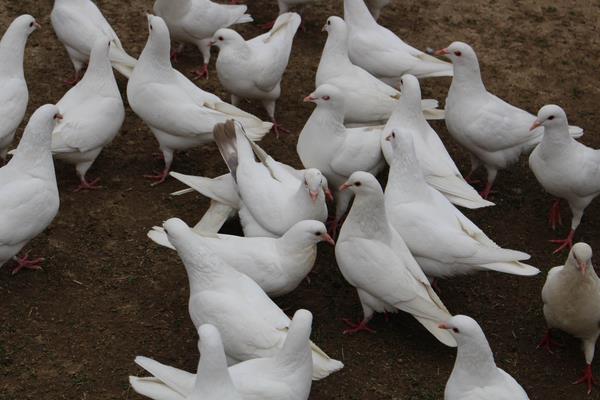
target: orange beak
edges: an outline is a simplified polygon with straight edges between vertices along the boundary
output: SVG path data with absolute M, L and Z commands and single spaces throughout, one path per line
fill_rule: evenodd
M 529 130 L 530 131 L 532 131 L 542 125 L 536 120 L 532 125 Z
M 57 113 L 54 117 L 55 120 L 61 120 L 63 119 L 63 115 L 59 113 Z
M 450 54 L 450 53 L 447 48 L 442 48 L 444 49 L 440 49 L 434 52 L 434 55 L 439 56 L 446 55 Z
M 325 241 L 333 246 L 335 246 L 335 242 L 331 236 L 327 233 L 325 233 L 322 237 L 324 241 Z
M 318 197 L 318 192 L 316 192 L 310 191 L 309 194 L 310 192 L 310 197 L 313 202 L 314 203 L 315 203 Z
M 311 95 L 307 96 L 302 100 L 305 102 L 313 102 L 317 99 L 316 97 L 312 97 Z
M 42 28 L 41 24 L 40 24 L 36 21 L 34 21 L 34 26 L 36 29 L 40 29 Z
M 452 329 L 451 328 L 451 327 L 445 323 L 440 323 L 438 326 L 438 328 L 448 330 Z
M 347 189 L 353 185 L 347 184 L 349 183 L 345 183 L 343 184 L 339 187 L 340 192 L 341 191 L 343 191 Z

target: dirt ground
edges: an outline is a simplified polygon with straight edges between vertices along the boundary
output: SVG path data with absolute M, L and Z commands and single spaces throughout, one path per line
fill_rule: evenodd
M 151 243 L 146 237 L 147 229 L 175 215 L 193 224 L 207 207 L 207 200 L 195 195 L 173 198 L 168 194 L 183 187 L 172 179 L 154 188 L 141 176 L 163 166 L 151 156 L 158 148 L 153 136 L 130 109 L 119 137 L 102 153 L 88 176 L 102 178 L 103 191 L 72 193 L 78 183 L 72 166 L 56 162 L 61 201 L 60 212 L 51 227 L 25 247 L 32 255 L 45 257 L 44 271 L 10 275 L 9 268 L 0 269 L 0 399 L 138 399 L 128 385 L 128 375 L 141 373 L 132 360 L 138 354 L 190 371 L 197 366 L 196 336 L 187 311 L 188 287 L 184 269 L 174 253 Z M 548 102 L 564 106 L 572 124 L 585 127 L 584 143 L 599 147 L 597 104 L 599 99 L 598 80 L 600 2 L 557 0 L 552 7 L 541 1 L 521 0 L 470 1 L 399 0 L 384 11 L 381 22 L 417 48 L 439 48 L 459 39 L 470 43 L 477 49 L 487 89 L 512 103 L 534 112 Z M 441 282 L 442 298 L 451 311 L 476 317 L 486 333 L 498 363 L 522 384 L 532 399 L 600 399 L 600 388 L 588 397 L 583 386 L 571 386 L 585 365 L 578 341 L 562 334 L 566 346 L 551 355 L 535 348 L 545 328 L 541 307 L 540 292 L 548 269 L 563 262 L 566 254 L 552 255 L 553 246 L 547 240 L 567 233 L 567 225 L 555 234 L 546 224 L 549 200 L 523 161 L 498 177 L 493 208 L 464 212 L 502 246 L 527 251 L 543 273 L 531 279 L 488 273 Z M 276 302 L 290 313 L 302 307 L 315 313 L 314 339 L 328 354 L 345 362 L 344 370 L 312 386 L 311 400 L 340 399 L 440 399 L 454 362 L 455 352 L 442 346 L 413 319 L 400 313 L 387 323 L 379 316 L 371 323 L 378 333 L 343 336 L 341 317 L 360 318 L 361 311 L 356 293 L 343 279 L 335 264 L 333 247 L 320 244 L 317 266 L 319 273 L 293 293 Z M 314 89 L 314 76 L 326 36 L 320 29 L 328 15 L 342 15 L 342 0 L 318 2 L 304 11 L 306 31 L 298 33 L 278 106 L 279 120 L 294 132 L 278 140 L 271 134 L 262 143 L 276 159 L 300 166 L 295 150 L 296 137 L 313 108 L 300 100 Z M 29 113 L 42 104 L 57 101 L 68 88 L 62 81 L 73 72 L 65 51 L 53 34 L 49 19 L 52 0 L 4 0 L 0 2 L 0 25 L 2 32 L 14 17 L 27 12 L 38 18 L 44 29 L 31 35 L 26 51 L 26 72 L 30 93 Z M 152 9 L 152 0 L 98 0 L 99 5 L 131 55 L 139 55 L 147 38 L 145 12 Z M 215 177 L 227 170 L 215 146 L 210 145 L 175 156 L 174 171 Z M 576 237 L 598 249 L 600 202 L 590 205 Z M 251 12 L 260 24 L 276 15 L 275 0 L 248 0 Z M 468 170 L 466 154 L 449 138 L 443 122 L 433 123 L 463 172 Z M 450 79 L 434 79 L 423 82 L 423 95 L 444 101 Z M 176 67 L 188 75 L 201 61 L 199 51 L 188 47 Z M 202 87 L 226 98 L 211 62 L 211 80 L 199 82 Z M 262 32 L 258 25 L 248 24 L 238 27 L 246 38 Z M 245 103 L 242 107 L 264 118 L 266 113 L 255 103 Z M 241 232 L 238 224 L 226 225 L 226 232 Z M 126 80 L 119 76 L 119 84 L 125 97 Z M 563 210 L 564 221 L 571 217 Z

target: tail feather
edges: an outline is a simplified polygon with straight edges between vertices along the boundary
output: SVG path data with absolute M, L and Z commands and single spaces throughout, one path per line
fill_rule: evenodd
M 534 276 L 540 273 L 539 269 L 530 265 L 517 261 L 510 262 L 496 262 L 492 263 L 482 264 L 481 265 L 484 269 L 499 272 L 506 273 L 519 276 Z
M 212 104 L 205 103 L 206 106 L 229 116 L 242 124 L 249 138 L 253 141 L 260 141 L 265 135 L 271 131 L 273 123 L 263 121 L 255 116 L 240 109 L 226 102 L 217 102 Z
M 161 381 L 169 388 L 183 397 L 185 397 L 193 391 L 196 379 L 196 375 L 179 369 L 162 364 L 152 359 L 145 357 L 139 356 L 135 358 L 135 363 L 144 369 L 156 378 Z
M 152 229 L 147 232 L 147 236 L 155 243 L 161 246 L 166 247 L 173 250 L 176 250 L 174 246 L 170 242 L 163 228 L 155 225 Z
M 331 358 L 322 350 L 315 344 L 311 340 L 310 345 L 312 351 L 313 365 L 313 380 L 319 380 L 325 378 L 331 374 L 340 370 L 344 367 L 343 363 L 337 360 Z
M 244 14 L 235 21 L 235 24 L 246 23 L 252 22 L 254 21 L 253 17 L 249 14 Z
M 439 328 L 439 324 L 444 321 L 433 321 L 429 319 L 415 316 L 418 322 L 422 324 L 433 336 L 446 346 L 451 347 L 456 347 L 457 345 L 456 341 L 454 338 L 447 330 Z
M 212 233 L 218 233 L 227 220 L 233 217 L 237 212 L 237 210 L 225 204 L 212 200 L 211 201 L 209 208 L 202 217 L 198 223 L 194 226 L 193 231 L 203 234 Z
M 286 42 L 292 40 L 295 35 L 297 30 L 301 23 L 301 18 L 299 14 L 293 12 L 289 12 L 280 15 L 276 20 L 272 28 L 264 40 L 265 43 L 275 40 L 281 36 Z
M 236 173 L 238 165 L 238 147 L 236 130 L 233 120 L 230 120 L 225 123 L 216 124 L 213 130 L 214 139 L 222 156 L 230 171 L 235 181 L 236 178 Z
M 129 378 L 130 386 L 139 394 L 154 400 L 185 400 L 185 397 L 174 391 L 165 385 L 160 380 L 153 378 L 142 378 L 131 376 Z
M 427 176 L 426 179 L 428 184 L 429 184 L 442 193 L 453 203 L 471 209 L 486 207 L 495 205 L 495 204 L 484 199 L 480 196 L 478 192 L 463 179 L 453 175 L 449 176 Z
M 584 132 L 585 131 L 581 128 L 577 126 L 569 126 L 569 132 L 572 138 L 579 138 L 583 136 Z
M 121 48 L 117 46 L 113 45 L 110 49 L 109 56 L 112 66 L 123 75 L 128 78 L 130 77 L 137 62 L 137 60 L 128 54 Z
M 236 209 L 240 207 L 241 202 L 235 182 L 231 174 L 225 174 L 215 178 L 210 178 L 183 174 L 175 172 L 171 172 L 170 175 L 181 182 L 187 185 L 194 190 L 211 199 L 227 205 Z M 179 193 L 180 192 L 176 192 L 172 194 Z
M 438 100 L 432 99 L 424 99 L 421 101 L 421 105 L 424 117 L 428 120 L 440 120 L 445 118 L 445 111 L 437 108 L 439 104 Z

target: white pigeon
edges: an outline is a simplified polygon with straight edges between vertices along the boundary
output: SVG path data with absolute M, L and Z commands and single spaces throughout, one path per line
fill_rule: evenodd
M 347 210 L 352 197 L 352 191 L 339 191 L 338 188 L 356 171 L 366 171 L 376 175 L 384 168 L 385 164 L 380 143 L 380 136 L 381 128 L 368 127 L 348 128 L 344 126 L 344 116 L 345 102 L 344 95 L 336 86 L 329 84 L 323 84 L 314 92 L 305 98 L 304 102 L 314 102 L 317 106 L 306 123 L 298 138 L 297 152 L 305 168 L 317 168 L 323 173 L 334 189 L 336 204 L 336 212 L 332 227 L 334 233 L 337 229 L 337 225 Z
M 170 41 L 168 28 L 162 18 L 148 14 L 149 36 L 148 41 L 128 82 L 127 93 L 129 103 L 134 112 L 147 124 L 157 140 L 164 157 L 165 167 L 162 173 L 148 177 L 156 180 L 156 184 L 163 182 L 167 177 L 173 158 L 174 151 L 192 148 L 213 141 L 212 131 L 215 124 L 233 118 L 241 122 L 252 140 L 260 140 L 271 128 L 272 124 L 263 121 L 223 101 L 213 94 L 203 91 L 172 67 L 170 60 Z
M 121 95 L 114 76 L 108 56 L 112 45 L 108 40 L 102 38 L 97 41 L 92 49 L 89 65 L 81 81 L 68 91 L 57 104 L 63 118 L 56 126 L 52 135 L 52 151 L 55 157 L 75 165 L 76 170 L 81 183 L 75 191 L 100 188 L 97 184 L 100 178 L 88 182 L 85 175 L 104 147 L 110 143 L 119 132 L 125 117 L 125 112 Z
M 273 128 L 278 136 L 280 131 L 287 132 L 284 128 L 276 122 L 275 113 L 276 102 L 281 93 L 281 81 L 288 64 L 294 37 L 301 22 L 300 16 L 295 13 L 285 13 L 278 17 L 272 29 L 268 32 L 247 41 L 236 31 L 229 29 L 219 29 L 213 36 L 212 43 L 220 49 L 216 64 L 219 80 L 223 86 L 231 95 L 231 101 L 233 105 L 238 105 L 241 99 L 253 99 L 260 100 L 274 124 Z
M 290 12 L 291 9 L 296 8 L 300 8 L 299 12 L 302 13 L 302 9 L 304 6 L 304 4 L 313 2 L 315 0 L 277 0 L 279 15 L 281 15 Z M 275 24 L 277 20 L 272 21 L 265 24 L 261 25 L 261 28 L 266 29 L 271 29 Z M 231 0 L 236 1 L 238 0 Z
M 239 212 L 240 220 L 245 236 L 277 237 L 281 236 L 296 223 L 303 220 L 314 220 L 325 222 L 328 214 L 324 189 L 325 178 L 318 169 L 307 169 L 299 176 L 297 171 L 287 165 L 276 162 L 245 136 L 244 132 L 231 120 L 226 123 L 215 126 L 215 140 L 236 184 L 242 202 Z M 259 157 L 260 162 L 255 160 L 255 154 Z
M 458 343 L 457 355 L 453 370 L 447 383 L 444 394 L 444 400 L 528 400 L 527 394 L 515 379 L 503 370 L 497 367 L 488 342 L 481 328 L 476 321 L 466 315 L 457 315 L 439 326 L 449 331 Z
M 0 40 L 0 159 L 6 161 L 8 149 L 14 138 L 16 130 L 22 121 L 26 111 L 28 102 L 28 90 L 24 75 L 23 66 L 25 45 L 30 34 L 41 27 L 31 15 L 21 15 L 12 22 Z
M 309 395 L 312 382 L 312 366 L 310 342 L 312 315 L 308 310 L 298 310 L 294 315 L 283 348 L 272 357 L 252 359 L 235 365 L 229 368 L 229 374 L 235 388 L 244 400 L 307 400 Z M 163 365 L 151 359 L 144 357 L 136 357 L 136 363 L 152 374 L 153 378 L 144 378 L 130 377 L 130 381 L 134 389 L 139 393 L 157 400 L 164 400 L 164 394 L 173 395 L 169 399 L 185 399 L 199 386 L 198 381 L 199 377 L 206 374 L 202 364 L 206 349 L 200 349 L 201 357 L 197 375 Z M 209 326 L 217 332 L 216 328 L 211 325 L 202 325 L 199 330 L 201 348 L 206 332 L 204 327 Z M 223 355 L 223 346 L 219 339 L 219 355 Z M 211 387 L 209 381 L 204 381 L 203 386 Z M 204 396 L 197 399 L 204 400 Z
M 50 17 L 53 28 L 58 38 L 64 45 L 75 70 L 75 74 L 73 80 L 66 82 L 72 84 L 78 81 L 84 67 L 88 62 L 92 48 L 98 39 L 111 40 L 111 46 L 109 57 L 114 68 L 126 77 L 129 78 L 137 60 L 126 53 L 118 37 L 95 3 L 90 0 L 54 0 L 54 5 Z
M 453 42 L 449 47 L 437 51 L 436 55 L 446 55 L 453 63 L 454 75 L 446 101 L 446 125 L 450 134 L 469 152 L 471 159 L 471 171 L 466 179 L 469 180 L 476 169 L 483 164 L 487 171 L 487 182 L 481 196 L 487 200 L 498 171 L 507 168 L 518 160 L 521 154 L 529 151 L 542 140 L 544 130 L 540 128 L 530 132 L 529 129 L 535 120 L 535 116 L 509 104 L 487 91 L 482 81 L 478 59 L 473 49 L 467 44 L 460 42 Z M 581 136 L 583 132 L 579 127 L 569 127 L 570 134 L 575 137 Z
M 366 0 L 366 3 L 370 12 L 376 21 L 379 17 L 383 8 L 387 6 L 391 1 L 392 0 Z
M 591 393 L 592 385 L 596 383 L 591 366 L 595 351 L 596 342 L 600 333 L 600 281 L 592 264 L 592 249 L 587 243 L 576 243 L 571 249 L 564 266 L 553 267 L 548 273 L 547 278 L 542 290 L 543 310 L 548 329 L 540 345 L 552 352 L 552 347 L 555 343 L 550 334 L 550 329 L 558 329 L 568 333 L 582 340 L 584 356 L 587 364 L 582 378 L 575 383 L 583 383 L 587 385 L 589 394 Z
M 249 238 L 223 234 L 217 235 L 203 232 L 197 229 L 192 230 L 198 234 L 197 240 L 202 242 L 202 246 L 207 247 L 229 265 L 235 269 L 249 276 L 271 297 L 283 296 L 293 291 L 309 273 L 312 269 L 317 255 L 317 243 L 325 241 L 332 245 L 336 245 L 322 222 L 311 220 L 297 222 L 280 238 L 255 237 Z M 148 233 L 148 237 L 156 243 L 174 250 L 163 228 L 154 226 Z
M 184 43 L 190 43 L 196 46 L 202 54 L 204 63 L 202 68 L 193 72 L 199 77 L 208 77 L 208 65 L 210 57 L 211 38 L 218 29 L 228 27 L 234 24 L 252 22 L 253 18 L 247 13 L 247 5 L 229 5 L 216 3 L 210 0 L 156 0 L 154 4 L 154 13 L 164 19 L 169 29 L 172 40 Z
M 229 365 L 250 359 L 275 356 L 283 346 L 290 326 L 290 320 L 284 313 L 251 278 L 231 267 L 207 247 L 200 245 L 196 238 L 196 234 L 180 219 L 170 219 L 163 224 L 169 240 L 176 249 L 184 264 L 188 275 L 190 286 L 189 312 L 195 327 L 207 323 L 213 324 L 220 330 Z M 311 341 L 313 364 L 313 379 L 321 379 L 343 368 L 342 363 L 328 356 Z
M 518 261 L 531 258 L 528 254 L 517 251 L 500 248 L 480 229 L 464 215 L 439 192 L 428 185 L 419 166 L 419 162 L 415 152 L 411 133 L 403 130 L 395 130 L 388 136 L 394 151 L 385 193 L 385 204 L 390 224 L 402 236 L 411 252 L 425 273 L 431 277 L 449 277 L 484 270 L 490 270 L 517 275 L 531 276 L 539 273 L 538 269 Z
M 560 244 L 555 253 L 572 246 L 574 234 L 581 221 L 585 209 L 600 192 L 600 150 L 590 148 L 578 142 L 571 137 L 566 114 L 563 109 L 555 105 L 546 105 L 539 110 L 538 115 L 530 129 L 534 130 L 543 127 L 545 133 L 542 140 L 531 153 L 529 159 L 529 165 L 537 179 L 546 191 L 557 198 L 550 210 L 550 222 L 554 230 L 557 223 L 561 223 L 560 210 L 560 199 L 566 200 L 572 212 L 571 229 L 566 239 L 551 241 Z
M 451 315 L 433 290 L 425 275 L 411 254 L 402 238 L 389 224 L 384 202 L 384 196 L 380 185 L 373 175 L 366 172 L 359 171 L 352 174 L 346 183 L 342 185 L 341 190 L 351 189 L 356 195 L 349 214 L 342 226 L 335 250 L 336 259 L 342 274 L 347 281 L 356 288 L 363 310 L 363 320 L 357 324 L 344 321 L 352 327 L 343 333 L 352 333 L 364 330 L 371 331 L 367 324 L 375 312 L 396 312 L 400 310 L 411 314 L 441 342 L 448 346 L 456 346 L 456 342 L 449 333 L 438 328 L 439 323 L 447 320 Z
M 393 158 L 393 151 L 390 144 L 386 139 L 393 130 L 398 129 L 411 134 L 418 160 L 427 183 L 439 191 L 454 204 L 472 209 L 490 206 L 495 204 L 481 198 L 477 191 L 466 182 L 437 134 L 426 121 L 420 109 L 421 93 L 418 80 L 413 75 L 404 75 L 400 82 L 402 95 L 393 113 L 381 133 L 381 147 L 387 162 L 391 165 Z
M 400 96 L 397 90 L 381 81 L 362 68 L 352 63 L 349 58 L 348 51 L 348 30 L 344 20 L 335 16 L 328 18 L 323 30 L 329 32 L 315 77 L 316 87 L 328 83 L 338 87 L 345 96 L 345 123 L 352 124 L 380 124 L 385 123 L 392 113 Z M 439 104 L 434 100 L 424 100 L 423 105 L 425 116 L 430 119 L 443 119 L 443 111 L 434 108 Z
M 344 0 L 344 17 L 348 30 L 348 51 L 351 62 L 367 71 L 376 77 L 395 87 L 403 74 L 411 74 L 419 78 L 425 78 L 447 76 L 453 76 L 452 64 L 429 55 L 407 44 L 391 31 L 377 23 L 376 18 L 370 13 L 364 0 Z
M 59 207 L 59 197 L 52 157 L 50 150 L 51 142 L 51 135 L 56 119 L 61 118 L 57 107 L 53 105 L 44 105 L 35 111 L 29 120 L 19 144 L 13 156 L 7 164 L 0 169 L 0 237 L 0 267 L 13 258 L 18 263 L 17 267 L 13 270 L 13 274 L 24 268 L 39 269 L 43 259 L 29 259 L 27 255 L 18 259 L 14 256 L 31 240 L 47 228 L 57 214 Z
M 193 374 L 164 365 L 148 358 L 139 356 L 135 358 L 136 363 L 155 376 L 147 378 L 142 378 L 130 376 L 129 381 L 134 390 L 141 395 L 157 400 L 239 400 L 246 399 L 237 389 L 227 366 L 227 362 L 219 332 L 213 325 L 206 324 L 199 326 L 198 333 L 199 337 L 198 348 L 201 354 L 197 369 L 197 374 Z

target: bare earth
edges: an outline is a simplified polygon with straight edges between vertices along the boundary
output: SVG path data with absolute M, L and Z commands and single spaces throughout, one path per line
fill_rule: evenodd
M 183 187 L 172 179 L 153 189 L 141 176 L 163 166 L 151 156 L 158 144 L 141 121 L 129 110 L 119 138 L 103 152 L 89 175 L 102 178 L 103 191 L 72 193 L 78 183 L 72 166 L 56 162 L 62 210 L 50 228 L 26 247 L 32 256 L 45 256 L 44 271 L 11 276 L 7 267 L 0 271 L 0 399 L 139 399 L 128 386 L 128 375 L 141 373 L 132 361 L 136 355 L 145 355 L 180 368 L 194 371 L 197 361 L 196 335 L 187 312 L 188 287 L 184 269 L 175 254 L 150 243 L 145 234 L 150 227 L 176 215 L 194 224 L 208 205 L 199 195 L 171 198 L 168 194 Z M 468 41 L 477 50 L 488 89 L 512 103 L 534 112 L 545 103 L 558 103 L 566 109 L 570 122 L 587 130 L 582 142 L 600 148 L 597 113 L 600 2 L 556 0 L 554 7 L 535 0 L 455 1 L 403 0 L 385 10 L 381 22 L 417 48 L 442 48 L 454 40 Z M 553 246 L 547 240 L 567 234 L 568 226 L 555 233 L 545 223 L 550 202 L 523 160 L 518 166 L 500 173 L 494 197 L 497 207 L 466 213 L 500 245 L 529 252 L 543 274 L 529 279 L 489 273 L 441 282 L 443 300 L 451 311 L 475 316 L 485 330 L 499 364 L 522 384 L 532 399 L 600 399 L 600 389 L 586 397 L 584 387 L 571 385 L 585 365 L 578 341 L 563 335 L 566 346 L 551 355 L 535 348 L 545 328 L 541 307 L 540 292 L 548 269 L 563 262 L 566 254 L 552 255 Z M 361 311 L 355 291 L 340 277 L 330 245 L 322 245 L 311 285 L 304 282 L 298 290 L 277 302 L 289 313 L 304 307 L 315 313 L 314 339 L 326 352 L 346 363 L 344 370 L 313 386 L 311 399 L 440 399 L 454 361 L 454 351 L 439 344 L 412 317 L 396 314 L 388 324 L 379 316 L 371 323 L 378 333 L 343 336 L 341 317 L 360 318 Z M 320 29 L 328 15 L 342 15 L 342 1 L 322 1 L 304 10 L 307 31 L 298 34 L 278 107 L 279 120 L 294 133 L 277 140 L 272 134 L 262 143 L 275 158 L 299 166 L 295 148 L 296 138 L 313 107 L 300 101 L 314 89 L 314 75 L 326 36 Z M 63 46 L 55 38 L 49 20 L 51 0 L 5 0 L 0 3 L 0 25 L 2 32 L 13 18 L 26 12 L 36 16 L 45 28 L 31 36 L 26 52 L 26 72 L 30 93 L 29 113 L 42 104 L 57 101 L 68 88 L 62 81 L 73 72 Z M 152 9 L 152 0 L 98 0 L 99 5 L 132 55 L 139 55 L 147 38 L 145 11 Z M 176 155 L 173 170 L 212 177 L 227 171 L 214 144 Z M 593 234 L 599 230 L 600 203 L 591 204 L 576 237 L 600 250 L 600 241 Z M 260 24 L 276 16 L 275 0 L 249 0 L 250 11 Z M 450 139 L 443 123 L 434 124 L 463 172 L 468 170 L 466 154 Z M 423 82 L 423 96 L 444 100 L 450 79 L 436 79 Z M 188 46 L 176 67 L 188 75 L 201 62 L 200 53 Z M 211 62 L 211 78 L 199 85 L 225 98 Z M 245 38 L 261 33 L 259 25 L 249 24 L 239 27 Z M 244 108 L 264 118 L 266 113 L 255 103 L 243 103 Z M 234 222 L 226 227 L 227 232 L 240 232 Z M 126 81 L 119 75 L 119 83 L 125 97 Z M 567 225 L 571 215 L 562 212 Z

